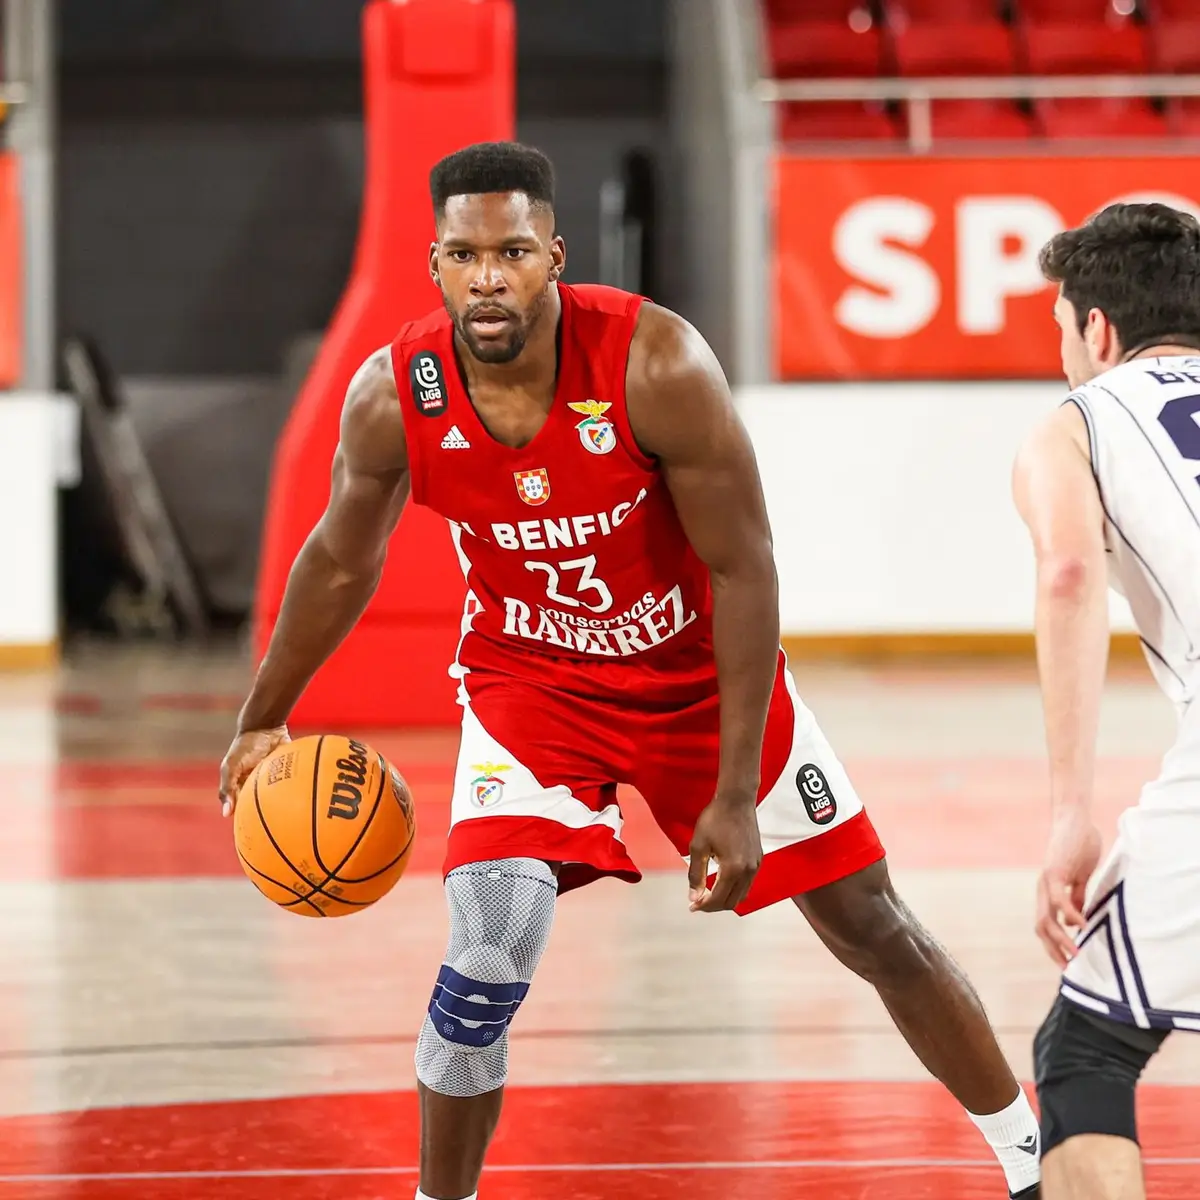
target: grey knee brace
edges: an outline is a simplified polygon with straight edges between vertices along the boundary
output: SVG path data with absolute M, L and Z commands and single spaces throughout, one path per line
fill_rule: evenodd
M 556 878 L 547 863 L 535 859 L 511 858 L 467 865 L 449 872 L 445 884 L 450 916 L 450 942 L 416 1047 L 416 1076 L 427 1088 L 444 1095 L 467 1098 L 502 1088 L 507 1079 L 508 1027 L 526 994 L 534 972 L 549 939 L 557 890 Z

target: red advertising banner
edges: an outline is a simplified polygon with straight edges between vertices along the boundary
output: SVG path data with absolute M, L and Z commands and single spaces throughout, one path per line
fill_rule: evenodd
M 777 373 L 783 380 L 857 378 L 1057 378 L 1060 374 L 1058 333 L 1051 314 L 1053 294 L 1038 270 L 1038 251 L 1049 237 L 1114 201 L 1157 200 L 1200 213 L 1200 161 L 1188 158 L 1042 158 L 833 160 L 783 156 L 777 160 L 775 186 L 775 340 Z

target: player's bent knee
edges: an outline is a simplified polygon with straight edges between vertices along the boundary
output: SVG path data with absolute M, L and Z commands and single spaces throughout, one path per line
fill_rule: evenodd
M 525 995 L 549 939 L 558 887 L 552 867 L 537 859 L 513 858 L 470 864 L 449 872 L 445 885 L 450 915 L 450 938 L 446 958 L 435 986 L 416 1047 L 417 1078 L 429 1089 L 445 1095 L 463 1097 L 482 1095 L 505 1085 L 508 1068 L 508 1029 Z
M 876 986 L 897 985 L 929 969 L 933 960 L 930 939 L 923 928 L 895 892 L 885 869 L 870 869 L 835 886 L 839 892 L 802 905 L 818 933 L 840 961 L 857 975 Z
M 1059 996 L 1034 1040 L 1036 1083 L 1041 1110 L 1042 1152 L 1045 1156 L 1071 1138 L 1088 1135 L 1106 1135 L 1138 1143 L 1134 1096 L 1142 1072 L 1167 1036 L 1166 1032 L 1135 1028 L 1077 1009 Z

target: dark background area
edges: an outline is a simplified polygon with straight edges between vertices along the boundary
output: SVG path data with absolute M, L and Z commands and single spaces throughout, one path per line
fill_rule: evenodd
M 357 230 L 362 174 L 359 0 L 62 0 L 60 10 L 61 93 L 59 291 L 60 327 L 93 335 L 120 376 L 276 375 L 292 338 L 324 326 L 345 281 Z M 547 150 L 559 168 L 559 223 L 570 249 L 570 279 L 596 278 L 599 259 L 599 191 L 626 151 L 642 146 L 660 157 L 666 142 L 665 0 L 518 0 L 518 136 Z

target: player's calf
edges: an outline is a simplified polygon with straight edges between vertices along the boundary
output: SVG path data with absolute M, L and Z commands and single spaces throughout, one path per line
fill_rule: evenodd
M 795 902 L 826 945 L 843 964 L 874 986 L 897 1027 L 922 1063 L 960 1102 L 996 1154 L 1013 1196 L 1035 1196 L 1039 1178 L 1037 1120 L 997 1043 L 980 999 L 959 967 L 895 893 L 884 861 L 837 882 L 795 898 Z
M 1165 1031 L 1145 1030 L 1121 1024 L 1071 1006 L 1059 996 L 1035 1038 L 1035 1068 L 1040 1105 L 1043 1149 L 1043 1191 L 1048 1200 L 1143 1200 L 1145 1193 L 1135 1114 L 1135 1091 L 1143 1070 L 1168 1035 Z
M 524 998 L 550 936 L 557 890 L 554 870 L 537 859 L 513 858 L 471 864 L 451 871 L 445 885 L 450 915 L 450 942 L 416 1046 L 416 1067 L 421 1103 L 421 1189 L 418 1195 L 443 1200 L 457 1200 L 474 1194 L 498 1116 L 508 1072 L 508 1028 Z

